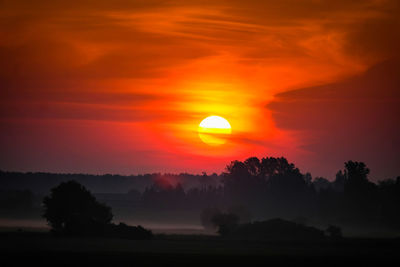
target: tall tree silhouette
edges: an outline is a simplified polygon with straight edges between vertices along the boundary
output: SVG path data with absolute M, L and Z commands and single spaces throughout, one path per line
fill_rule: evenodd
M 345 169 L 343 173 L 345 181 L 344 184 L 344 189 L 345 205 L 344 209 L 347 210 L 348 216 L 352 218 L 352 220 L 357 219 L 365 219 L 372 220 L 376 219 L 377 209 L 380 204 L 376 202 L 377 196 L 377 186 L 373 183 L 368 180 L 368 175 L 370 171 L 363 162 L 357 162 L 349 161 L 345 163 Z
M 233 161 L 226 167 L 226 171 L 223 175 L 224 195 L 228 203 L 232 205 L 248 205 L 248 208 L 256 208 L 260 203 L 264 202 L 266 190 L 266 181 L 265 181 L 261 171 L 261 163 L 258 158 L 252 157 L 243 162 L 239 161 Z
M 43 216 L 48 222 L 51 227 L 53 232 L 63 234 L 96 234 L 104 230 L 110 223 L 113 217 L 111 212 L 111 208 L 98 202 L 92 194 L 82 185 L 74 181 L 62 182 L 59 186 L 52 189 L 50 196 L 46 196 L 43 201 L 44 207 L 44 212 Z
M 311 183 L 311 174 L 303 175 L 293 164 L 288 162 L 286 158 L 282 157 L 278 158 L 270 157 L 259 159 L 255 157 L 247 158 L 244 162 L 238 161 L 234 161 L 226 167 L 226 171 L 223 175 L 223 181 L 226 199 L 231 204 L 247 205 L 257 213 L 264 209 L 268 209 L 270 213 L 277 213 L 283 211 L 290 213 L 305 213 L 305 208 L 311 207 L 311 200 L 314 196 L 315 192 Z

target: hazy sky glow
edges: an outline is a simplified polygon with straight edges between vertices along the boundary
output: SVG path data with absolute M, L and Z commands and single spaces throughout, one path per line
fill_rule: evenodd
M 376 179 L 391 178 L 400 174 L 400 128 L 399 124 L 400 104 L 400 1 L 370 1 L 263 1 L 259 0 L 193 1 L 87 1 L 39 1 L 2 0 L 0 4 L 0 146 L 0 170 L 105 173 L 190 172 L 221 172 L 232 159 L 242 160 L 250 156 L 285 156 L 303 171 L 330 178 L 350 159 L 366 162 Z M 198 124 L 208 115 L 218 115 L 227 119 L 232 127 L 231 139 L 222 146 L 210 146 L 202 142 L 197 133 Z

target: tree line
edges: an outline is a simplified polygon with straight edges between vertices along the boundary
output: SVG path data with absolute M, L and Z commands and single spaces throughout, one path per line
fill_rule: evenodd
M 144 191 L 141 197 L 142 204 L 150 209 L 186 209 L 203 208 L 235 211 L 243 220 L 271 218 L 276 217 L 301 220 L 311 218 L 326 222 L 363 224 L 396 227 L 400 226 L 400 177 L 389 179 L 375 183 L 369 180 L 370 171 L 363 162 L 349 161 L 344 163 L 344 170 L 339 170 L 333 182 L 321 177 L 313 179 L 309 173 L 303 173 L 285 158 L 266 157 L 261 159 L 252 156 L 244 161 L 234 161 L 230 163 L 220 177 L 222 183 L 218 186 L 210 186 L 199 188 L 193 188 L 185 191 L 179 183 L 175 186 L 155 183 Z
M 140 211 L 193 211 L 202 216 L 201 220 L 204 226 L 210 225 L 210 214 L 216 211 L 236 214 L 241 222 L 246 222 L 278 217 L 303 222 L 310 219 L 317 221 L 338 224 L 344 223 L 391 227 L 398 228 L 400 224 L 400 177 L 385 180 L 375 183 L 369 180 L 369 170 L 363 162 L 349 161 L 344 163 L 344 168 L 338 171 L 334 182 L 321 177 L 312 178 L 311 174 L 302 172 L 285 158 L 266 157 L 261 159 L 254 157 L 241 161 L 234 161 L 230 163 L 222 174 L 209 176 L 205 174 L 196 176 L 198 182 L 192 187 L 185 186 L 176 179 L 172 179 L 167 175 L 160 175 L 149 181 L 142 192 L 135 189 L 129 191 L 123 201 L 135 207 L 130 210 L 133 214 Z M 0 211 L 16 209 L 23 211 L 29 209 L 34 197 L 29 191 L 14 191 L 0 192 L 1 202 Z

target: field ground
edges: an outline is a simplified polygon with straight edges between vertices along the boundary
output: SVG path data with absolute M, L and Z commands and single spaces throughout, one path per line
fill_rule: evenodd
M 216 236 L 176 235 L 158 235 L 152 240 L 133 240 L 102 238 L 56 238 L 47 233 L 33 232 L 1 232 L 0 237 L 0 258 L 4 266 L 11 266 L 27 264 L 62 266 L 91 266 L 96 265 L 113 266 L 238 266 L 297 265 L 301 264 L 312 265 L 336 266 L 342 264 L 353 263 L 357 266 L 374 264 L 379 266 L 400 263 L 400 239 L 346 239 L 336 242 L 275 242 L 224 240 Z

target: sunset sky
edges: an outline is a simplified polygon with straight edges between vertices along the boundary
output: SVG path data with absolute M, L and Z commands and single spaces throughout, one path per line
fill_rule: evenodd
M 232 0 L 220 1 L 92 0 L 70 1 L 36 0 L 0 0 L 0 169 L 8 171 L 31 171 L 136 174 L 154 172 L 220 173 L 231 160 L 243 160 L 251 156 L 284 156 L 305 172 L 331 179 L 347 160 L 364 161 L 371 170 L 371 179 L 393 178 L 400 175 L 400 1 L 375 0 L 371 1 L 290 1 Z M 214 147 L 202 142 L 197 132 L 199 123 L 209 115 L 223 116 L 231 124 L 232 133 L 226 143 Z

